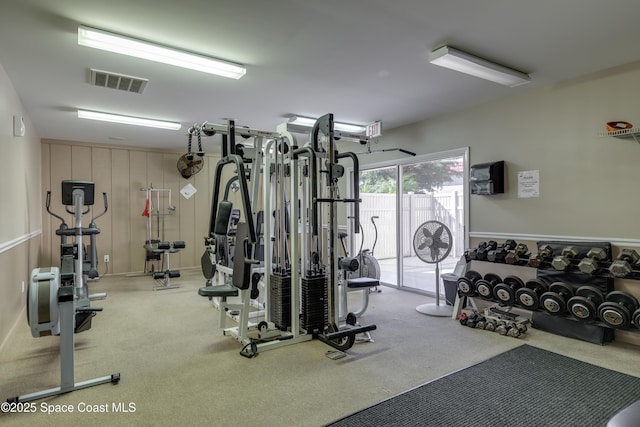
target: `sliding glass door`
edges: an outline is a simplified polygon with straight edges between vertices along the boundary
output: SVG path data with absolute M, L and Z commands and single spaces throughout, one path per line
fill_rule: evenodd
M 400 216 L 402 221 L 401 268 L 402 273 L 401 286 L 435 295 L 435 267 L 438 262 L 441 274 L 453 271 L 456 263 L 464 251 L 464 187 L 463 182 L 464 158 L 459 156 L 417 162 L 400 166 L 401 188 Z M 416 254 L 417 242 L 423 242 L 426 235 L 436 244 L 440 240 L 439 250 L 426 250 Z M 445 290 L 440 286 L 441 294 Z M 448 257 L 444 257 L 448 249 Z
M 413 242 L 417 232 L 421 233 L 420 226 L 429 221 L 438 221 L 434 224 L 438 235 L 449 236 L 443 229 L 450 230 L 451 239 L 442 244 L 450 249 L 448 256 L 437 261 L 441 274 L 452 271 L 468 243 L 465 233 L 468 216 L 466 212 L 468 188 L 463 178 L 467 175 L 468 149 L 461 149 L 437 154 L 404 159 L 392 165 L 361 166 L 360 177 L 360 213 L 362 233 L 352 234 L 353 254 L 362 249 L 370 249 L 379 264 L 381 273 L 380 279 L 384 284 L 431 295 L 435 295 L 435 262 L 426 262 L 416 253 Z M 440 285 L 440 292 L 444 295 L 444 287 Z M 372 223 L 372 217 L 378 232 Z

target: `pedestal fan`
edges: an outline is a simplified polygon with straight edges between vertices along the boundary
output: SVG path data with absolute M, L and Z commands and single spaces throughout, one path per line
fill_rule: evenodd
M 417 257 L 423 262 L 436 265 L 435 271 L 436 289 L 435 296 L 436 300 L 435 304 L 424 304 L 415 308 L 419 312 L 428 315 L 444 317 L 452 315 L 453 307 L 446 305 L 440 305 L 440 284 L 439 263 L 448 256 L 451 250 L 452 235 L 450 230 L 442 223 L 438 221 L 433 220 L 422 223 L 417 229 L 414 235 L 413 242 L 413 247 Z

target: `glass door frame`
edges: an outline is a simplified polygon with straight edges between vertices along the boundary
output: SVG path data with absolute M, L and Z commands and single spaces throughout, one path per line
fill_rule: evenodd
M 461 157 L 463 160 L 463 206 L 464 212 L 463 241 L 465 247 L 469 247 L 469 223 L 470 219 L 469 204 L 469 185 L 468 181 L 469 173 L 469 147 L 462 148 L 392 160 L 367 164 L 360 163 L 360 172 L 373 169 L 386 168 L 391 166 L 395 167 L 397 183 L 396 190 L 396 210 L 398 219 L 396 222 L 396 234 L 398 238 L 396 239 L 397 285 L 385 283 L 385 285 L 394 287 L 408 291 L 429 295 L 429 293 L 413 288 L 408 288 L 403 286 L 403 262 L 402 249 L 404 244 L 403 231 L 402 199 L 403 191 L 402 184 L 403 180 L 402 173 L 402 166 L 418 163 L 442 160 L 454 157 Z M 350 220 L 347 225 L 349 237 L 353 240 L 353 234 Z M 353 206 L 348 206 L 347 211 L 349 216 L 353 215 Z M 353 168 L 347 168 L 349 176 L 353 176 Z M 351 189 L 348 189 L 348 194 L 352 199 Z

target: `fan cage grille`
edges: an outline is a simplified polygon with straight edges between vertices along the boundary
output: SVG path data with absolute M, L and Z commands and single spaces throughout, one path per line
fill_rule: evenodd
M 451 250 L 452 241 L 453 241 L 451 232 L 445 224 L 435 221 L 426 221 L 417 228 L 413 240 L 413 248 L 418 258 L 425 263 L 438 263 L 447 257 Z

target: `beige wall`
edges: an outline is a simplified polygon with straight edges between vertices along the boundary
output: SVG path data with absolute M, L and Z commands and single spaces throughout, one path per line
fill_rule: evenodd
M 38 265 L 38 252 L 40 248 L 41 219 L 40 212 L 40 139 L 21 102 L 1 65 L 0 67 L 0 158 L 4 159 L 0 172 L 0 198 L 1 202 L 0 223 L 0 350 L 17 321 L 25 318 L 20 315 L 25 307 L 26 295 L 31 269 Z M 15 137 L 13 133 L 13 115 L 23 116 L 26 127 L 25 137 Z
M 146 201 L 146 194 L 141 188 L 171 189 L 172 204 L 176 206 L 175 214 L 164 217 L 165 241 L 184 240 L 187 248 L 170 256 L 171 269 L 199 266 L 204 247 L 203 238 L 208 233 L 213 180 L 218 157 L 206 156 L 204 169 L 188 180 L 181 177 L 175 165 L 181 154 L 141 150 L 119 147 L 108 147 L 44 139 L 42 143 L 43 197 L 50 188 L 52 211 L 59 214 L 65 210 L 61 205 L 61 181 L 67 179 L 93 180 L 96 185 L 95 214 L 103 210 L 102 192 L 107 192 L 109 207 L 107 214 L 95 222 L 102 232 L 97 237 L 99 268 L 100 275 L 143 271 L 145 262 L 146 218 L 142 216 Z M 43 263 L 57 265 L 59 254 L 59 238 L 54 233 L 61 223 L 43 211 L 44 233 Z M 197 189 L 197 193 L 187 200 L 178 191 L 189 182 Z M 109 267 L 102 261 L 105 254 L 111 255 Z M 71 216 L 67 216 L 67 224 L 73 224 Z M 90 217 L 82 221 L 84 226 L 88 225 Z
M 640 62 L 584 78 L 533 91 L 469 110 L 436 118 L 384 133 L 384 146 L 402 147 L 423 154 L 470 146 L 470 164 L 506 160 L 506 194 L 491 196 L 471 196 L 470 201 L 470 232 L 570 236 L 584 236 L 608 239 L 640 239 L 640 203 L 635 196 L 638 189 L 640 145 L 632 141 L 597 136 L 605 130 L 606 121 L 624 120 L 640 126 L 637 101 L 640 95 Z M 540 197 L 525 199 L 517 198 L 517 171 L 540 170 Z

